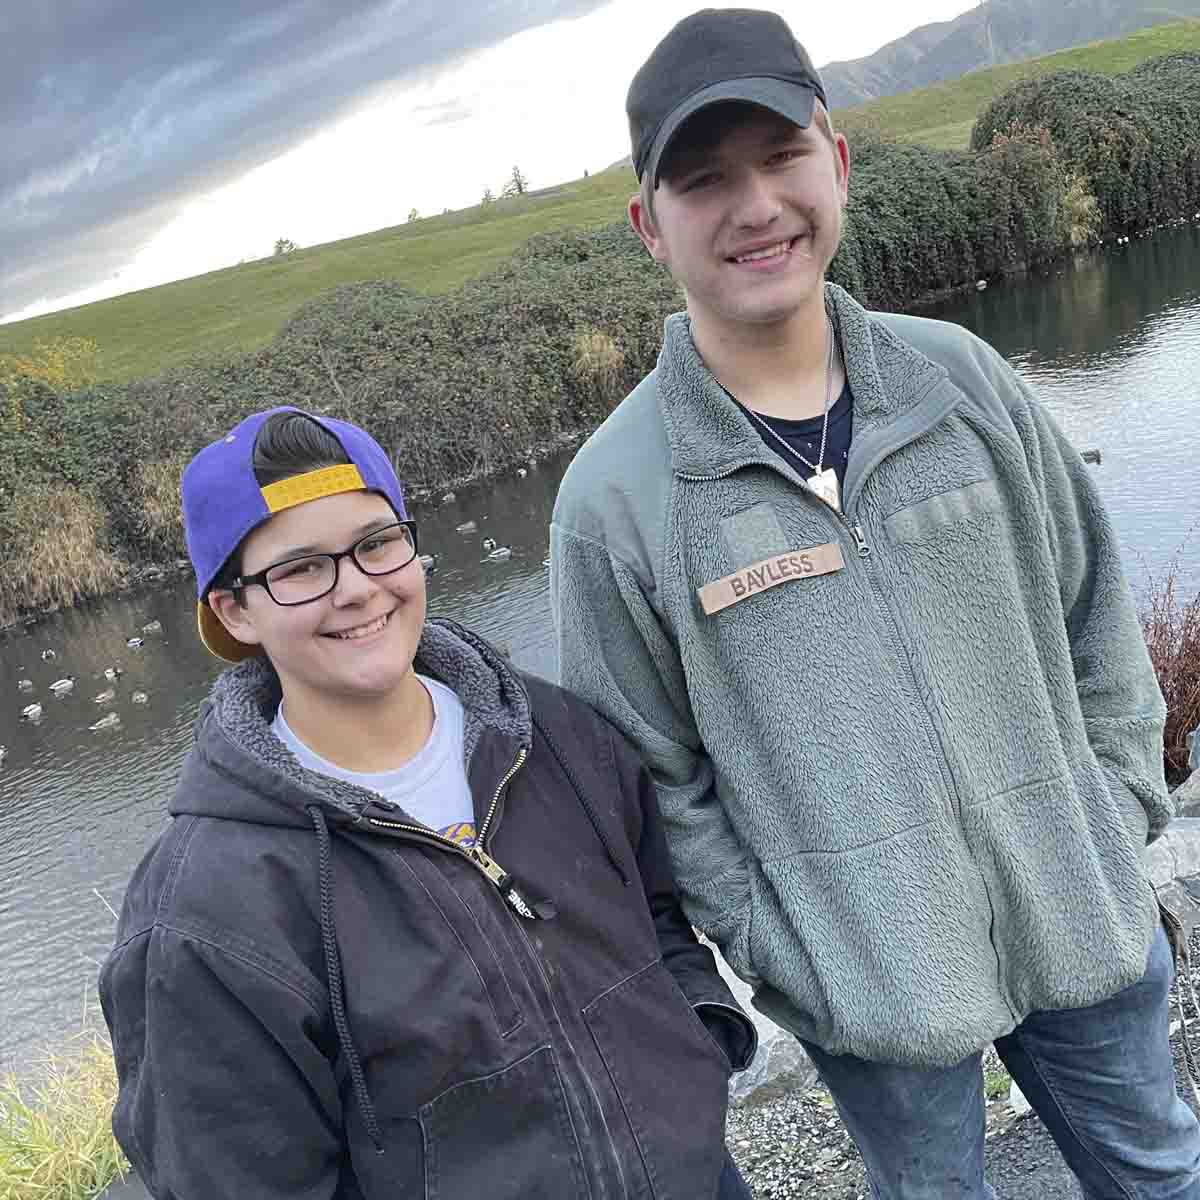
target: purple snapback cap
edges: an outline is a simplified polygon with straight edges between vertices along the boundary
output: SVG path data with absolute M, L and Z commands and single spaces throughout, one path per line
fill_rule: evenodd
M 319 417 L 292 406 L 282 406 L 247 417 L 224 436 L 198 452 L 182 473 L 181 492 L 185 537 L 197 584 L 199 634 L 210 653 L 232 663 L 259 653 L 259 649 L 234 639 L 207 604 L 207 596 L 219 571 L 247 535 L 276 512 L 329 495 L 356 490 L 377 491 L 388 500 L 400 520 L 408 519 L 401 486 L 387 454 L 369 434 L 351 423 L 325 417 Z M 253 469 L 255 443 L 262 426 L 274 413 L 292 412 L 312 420 L 338 441 L 350 462 L 317 469 L 260 488 Z

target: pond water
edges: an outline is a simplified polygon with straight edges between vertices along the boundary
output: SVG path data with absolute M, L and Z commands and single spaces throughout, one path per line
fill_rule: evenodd
M 9 752 L 0 767 L 0 942 L 5 972 L 0 991 L 0 1070 L 20 1067 L 98 1015 L 94 976 L 111 939 L 124 886 L 136 862 L 164 823 L 166 802 L 191 737 L 191 723 L 219 667 L 195 639 L 193 592 L 184 581 L 56 616 L 0 641 L 0 742 Z M 1176 561 L 1188 595 L 1200 585 L 1200 531 L 1187 540 L 1200 512 L 1196 417 L 1200 409 L 1200 227 L 1186 226 L 1094 255 L 1042 277 L 1016 281 L 948 301 L 928 314 L 967 325 L 996 346 L 1036 388 L 1079 447 L 1102 451 L 1096 477 L 1113 513 L 1136 587 Z M 454 617 L 507 647 L 517 665 L 552 677 L 554 668 L 547 584 L 548 522 L 559 477 L 570 457 L 566 453 L 519 476 L 514 474 L 417 510 L 423 548 L 439 554 L 439 570 L 430 583 L 430 611 Z M 513 548 L 511 559 L 488 562 L 480 543 L 488 535 Z M 75 675 L 74 689 L 60 700 L 48 691 L 50 681 Z M 21 721 L 21 709 L 35 699 L 45 707 L 40 723 Z M 108 704 L 93 699 L 111 685 L 117 694 Z M 113 685 L 103 677 L 107 666 L 124 671 Z M 118 723 L 90 728 L 111 713 Z M 18 691 L 20 679 L 32 680 L 31 692 Z M 132 635 L 145 639 L 137 649 L 126 645 Z M 471 520 L 475 531 L 456 531 Z

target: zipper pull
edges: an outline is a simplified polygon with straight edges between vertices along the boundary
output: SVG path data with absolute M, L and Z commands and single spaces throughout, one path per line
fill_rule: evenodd
M 470 854 L 494 885 L 508 904 L 521 916 L 529 920 L 552 919 L 556 914 L 556 908 L 551 902 L 530 893 L 528 899 L 518 887 L 512 875 L 506 871 L 481 847 L 477 845 L 471 849 Z
M 528 920 L 551 920 L 558 914 L 555 905 L 551 902 L 542 898 L 537 898 L 531 893 L 522 893 L 512 882 L 503 893 L 504 898 L 517 913 Z
M 857 550 L 860 558 L 865 559 L 869 558 L 871 554 L 871 548 L 862 529 L 858 524 L 851 526 L 851 531 L 856 544 Z
M 502 892 L 510 879 L 508 873 L 477 844 L 469 850 L 470 855 L 491 881 Z

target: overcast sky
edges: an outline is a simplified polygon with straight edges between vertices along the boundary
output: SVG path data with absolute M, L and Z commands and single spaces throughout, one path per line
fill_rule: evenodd
M 0 0 L 0 319 L 18 319 L 260 257 L 283 235 L 305 246 L 400 223 L 413 207 L 426 214 L 477 202 L 486 186 L 498 192 L 514 162 L 537 188 L 605 167 L 628 151 L 623 99 L 630 77 L 661 36 L 701 0 L 212 0 L 190 5 L 164 0 Z M 920 24 L 950 18 L 974 6 L 975 0 L 845 0 L 821 8 L 795 0 L 775 3 L 818 63 L 864 56 Z

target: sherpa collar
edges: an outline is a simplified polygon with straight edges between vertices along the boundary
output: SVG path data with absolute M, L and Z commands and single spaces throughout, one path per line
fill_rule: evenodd
M 668 317 L 657 372 L 657 389 L 676 473 L 709 478 L 752 461 L 773 461 L 760 436 L 738 405 L 734 404 L 705 365 L 692 339 L 690 318 L 684 312 Z M 825 284 L 825 306 L 839 338 L 854 400 L 855 438 L 894 421 L 917 407 L 946 376 L 946 371 L 900 339 L 837 285 Z
M 304 804 L 318 801 L 324 806 L 357 817 L 365 804 L 379 798 L 363 788 L 304 769 L 270 729 L 281 698 L 279 679 L 267 660 L 255 656 L 222 673 L 198 719 L 196 743 L 170 807 L 172 814 L 209 815 L 279 824 L 309 826 Z M 526 689 L 515 672 L 490 644 L 450 620 L 439 619 L 426 622 L 414 661 L 417 670 L 448 685 L 464 705 L 464 751 L 468 765 L 484 732 L 494 732 L 528 748 L 532 741 L 532 719 Z M 225 786 L 214 787 L 213 771 L 223 778 Z

